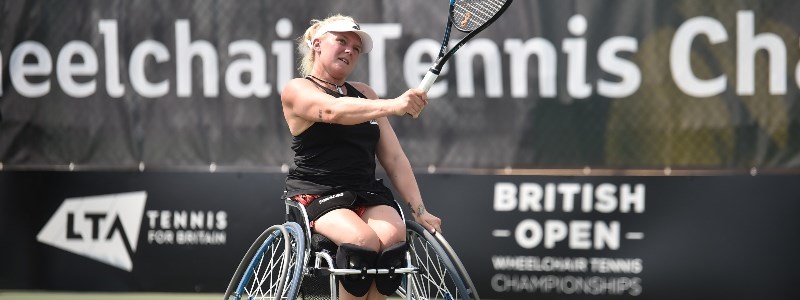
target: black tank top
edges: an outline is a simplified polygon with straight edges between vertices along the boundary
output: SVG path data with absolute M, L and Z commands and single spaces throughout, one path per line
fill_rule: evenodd
M 380 137 L 379 127 L 377 121 L 374 120 L 354 125 L 345 125 L 316 122 L 299 135 L 293 137 L 292 148 L 295 154 L 293 163 L 287 176 L 285 197 L 290 197 L 301 194 L 312 194 L 323 195 L 345 191 L 366 192 L 379 195 L 388 200 L 394 199 L 391 191 L 383 185 L 380 179 L 376 179 L 375 174 L 376 163 L 375 158 L 377 144 Z M 361 98 L 367 98 L 350 84 L 345 83 L 348 95 Z M 343 96 L 309 79 L 331 95 L 337 98 Z

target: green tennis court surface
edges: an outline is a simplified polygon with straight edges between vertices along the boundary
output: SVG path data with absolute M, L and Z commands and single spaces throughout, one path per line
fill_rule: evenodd
M 223 294 L 199 293 L 107 293 L 85 292 L 57 292 L 35 291 L 0 291 L 0 300 L 32 300 L 36 299 L 57 300 L 98 300 L 102 299 L 115 300 L 142 300 L 146 299 L 151 300 L 157 299 L 172 300 L 211 300 L 209 299 L 220 300 Z
M 222 300 L 222 294 L 204 293 L 108 293 L 86 292 L 57 292 L 35 291 L 0 291 L 0 300 L 38 300 L 42 299 L 47 300 L 138 300 L 210 300 Z M 388 300 L 399 300 L 399 297 L 392 297 Z

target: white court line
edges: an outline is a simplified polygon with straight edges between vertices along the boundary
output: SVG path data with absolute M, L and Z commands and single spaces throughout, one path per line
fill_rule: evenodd
M 629 232 L 625 234 L 625 238 L 627 239 L 634 240 L 640 240 L 644 238 L 644 233 L 640 232 Z
M 492 236 L 497 237 L 510 237 L 511 235 L 511 231 L 509 230 L 500 229 L 496 229 L 492 231 Z

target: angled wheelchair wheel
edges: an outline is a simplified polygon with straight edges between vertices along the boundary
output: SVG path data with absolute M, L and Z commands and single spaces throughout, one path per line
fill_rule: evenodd
M 457 257 L 451 255 L 452 249 L 445 248 L 437 238 L 417 223 L 412 221 L 406 221 L 407 233 L 407 240 L 412 265 L 419 268 L 419 272 L 406 277 L 398 290 L 400 297 L 419 300 L 436 299 L 450 300 L 459 299 L 470 300 L 477 299 L 474 287 L 467 281 L 462 273 L 464 269 Z
M 456 253 L 444 237 L 438 231 L 433 235 L 448 255 L 454 265 L 459 271 L 459 275 L 464 282 L 469 294 L 471 295 L 470 299 L 476 300 L 480 300 L 477 290 L 469 275 L 460 259 L 458 257 Z
M 223 298 L 236 300 L 247 299 L 295 299 L 302 276 L 305 250 L 304 240 L 299 225 L 290 222 L 286 224 L 273 226 L 264 231 L 249 248 L 236 270 Z

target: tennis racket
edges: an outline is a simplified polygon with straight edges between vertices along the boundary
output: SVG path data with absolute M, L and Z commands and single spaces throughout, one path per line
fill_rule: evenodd
M 440 74 L 442 68 L 447 61 L 456 51 L 477 34 L 489 26 L 500 17 L 511 4 L 513 0 L 450 0 L 447 24 L 438 56 L 418 87 L 427 93 Z M 450 32 L 453 27 L 462 32 L 468 34 L 448 51 L 448 47 L 450 36 Z

